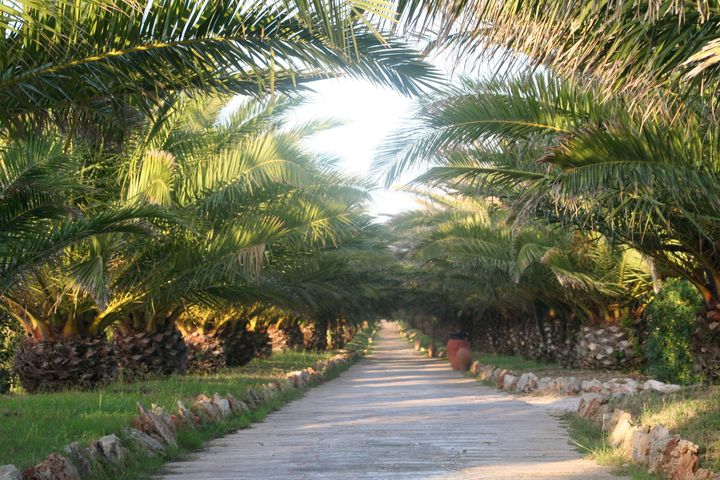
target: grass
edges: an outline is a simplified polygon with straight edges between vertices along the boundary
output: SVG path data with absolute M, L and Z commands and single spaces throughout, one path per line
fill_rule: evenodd
M 73 391 L 45 394 L 0 396 L 0 465 L 12 463 L 21 469 L 36 464 L 52 452 L 60 452 L 65 445 L 73 441 L 88 442 L 110 433 L 117 433 L 130 425 L 135 415 L 136 402 L 140 401 L 147 406 L 154 403 L 172 411 L 177 400 L 185 401 L 200 394 L 231 393 L 239 399 L 245 398 L 248 389 L 282 377 L 288 372 L 308 367 L 319 360 L 331 357 L 333 352 L 290 351 L 276 354 L 268 359 L 256 359 L 244 367 L 224 370 L 216 374 L 204 376 L 191 375 L 127 384 L 116 383 L 102 390 L 87 392 Z M 168 456 L 174 458 L 190 450 L 197 449 L 208 439 L 222 435 L 260 420 L 268 413 L 299 396 L 302 392 L 291 391 L 274 399 L 251 412 L 211 426 L 201 431 L 182 431 L 178 437 L 180 448 Z M 148 479 L 140 474 L 162 466 L 163 460 L 141 456 L 133 456 L 123 472 L 108 472 L 105 478 Z M 369 329 L 359 333 L 347 348 L 360 349 L 368 345 Z
M 626 455 L 620 450 L 612 446 L 608 441 L 606 433 L 602 429 L 586 419 L 571 414 L 561 417 L 566 425 L 572 442 L 585 457 L 601 465 L 612 467 L 612 474 L 627 476 L 634 480 L 658 480 L 663 477 L 648 473 L 641 466 L 630 464 Z
M 720 470 L 720 386 L 696 386 L 673 394 L 665 395 L 644 393 L 639 395 L 630 396 L 614 403 L 615 407 L 624 409 L 629 412 L 644 425 L 664 424 L 673 432 L 695 443 L 701 447 L 699 454 L 701 466 L 714 471 Z
M 504 355 L 488 353 L 473 352 L 473 359 L 484 365 L 492 365 L 498 368 L 511 370 L 516 372 L 545 370 L 559 368 L 556 364 L 540 362 L 533 360 L 526 359 L 518 355 Z

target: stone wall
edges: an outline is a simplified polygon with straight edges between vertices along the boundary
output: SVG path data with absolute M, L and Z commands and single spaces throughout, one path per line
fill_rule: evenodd
M 477 322 L 470 330 L 473 350 L 508 355 L 519 355 L 525 358 L 556 363 L 568 367 L 580 367 L 594 369 L 620 369 L 630 367 L 640 360 L 640 355 L 627 332 L 619 325 L 593 326 L 581 326 L 574 322 L 556 318 L 546 318 L 540 322 L 533 319 L 520 319 L 512 323 L 502 320 L 492 320 Z M 435 337 L 440 344 L 446 342 L 449 333 L 463 329 L 462 325 L 457 324 L 439 323 L 435 325 Z M 432 325 L 429 319 L 414 318 L 407 323 L 430 336 Z
M 556 319 L 546 319 L 540 323 L 532 318 L 511 323 L 503 321 L 484 323 L 476 328 L 472 340 L 475 350 L 510 355 L 518 355 L 531 359 L 557 363 L 568 366 L 574 366 L 576 362 L 576 342 L 578 334 L 577 328 L 574 324 Z
M 616 369 L 630 367 L 637 359 L 638 355 L 628 334 L 620 327 L 614 325 L 600 328 L 585 326 L 581 328 L 576 344 L 577 363 L 579 367 L 595 369 Z

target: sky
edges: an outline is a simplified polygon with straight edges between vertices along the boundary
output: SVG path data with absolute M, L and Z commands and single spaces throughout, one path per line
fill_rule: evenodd
M 311 86 L 315 92 L 306 95 L 307 100 L 291 114 L 290 118 L 300 123 L 319 118 L 332 118 L 342 120 L 342 126 L 316 134 L 306 142 L 308 147 L 315 151 L 331 154 L 339 158 L 339 167 L 345 172 L 367 178 L 370 174 L 369 170 L 376 150 L 388 134 L 402 125 L 403 120 L 410 116 L 414 104 L 412 99 L 404 96 L 390 89 L 376 86 L 367 81 L 344 78 L 315 81 Z M 388 216 L 417 206 L 413 195 L 393 189 L 388 190 L 380 187 L 372 193 L 370 212 L 382 220 Z
M 366 81 L 341 77 L 313 82 L 310 86 L 315 91 L 305 95 L 308 101 L 294 111 L 295 121 L 302 122 L 320 118 L 336 118 L 344 121 L 343 126 L 315 135 L 306 143 L 312 150 L 333 155 L 340 159 L 339 166 L 343 171 L 367 177 L 376 150 L 393 130 L 403 125 L 403 121 L 411 117 L 415 101 L 390 89 L 378 86 Z M 385 189 L 379 180 L 377 190 L 372 192 L 370 212 L 382 221 L 391 215 L 420 206 L 415 196 L 397 189 L 418 174 L 417 170 L 411 174 L 405 175 L 394 188 Z M 469 65 L 454 65 L 451 55 L 446 52 L 429 57 L 428 61 L 444 73 L 451 82 L 464 75 L 478 78 L 490 76 L 499 69 L 498 59 L 488 59 Z

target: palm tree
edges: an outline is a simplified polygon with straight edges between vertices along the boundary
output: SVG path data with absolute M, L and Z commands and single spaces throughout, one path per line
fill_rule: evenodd
M 710 305 L 718 301 L 717 258 L 708 246 L 715 243 L 715 208 L 720 198 L 718 194 L 716 125 L 687 109 L 680 126 L 655 117 L 648 120 L 628 112 L 627 103 L 621 96 L 602 104 L 586 88 L 543 75 L 502 83 L 493 81 L 467 85 L 465 91 L 425 107 L 418 116 L 422 128 L 412 128 L 413 136 L 389 149 L 382 163 L 399 172 L 412 162 L 437 164 L 419 180 L 433 182 L 470 182 L 481 194 L 495 196 L 514 206 L 517 215 L 536 216 L 589 231 L 597 231 L 617 242 L 628 244 L 656 261 L 662 270 L 686 277 L 701 291 Z M 407 132 L 401 132 L 394 139 L 399 140 Z
M 157 373 L 168 373 L 181 367 L 185 349 L 174 324 L 187 305 L 226 302 L 255 303 L 273 298 L 278 292 L 262 281 L 260 274 L 267 257 L 286 248 L 306 250 L 333 242 L 354 231 L 354 212 L 359 206 L 357 196 L 364 197 L 362 189 L 351 185 L 324 169 L 300 144 L 302 137 L 326 126 L 322 123 L 290 129 L 280 128 L 275 119 L 289 99 L 264 102 L 264 109 L 241 107 L 240 112 L 219 126 L 216 122 L 217 111 L 201 112 L 184 110 L 176 122 L 143 148 L 145 156 L 126 172 L 126 198 L 146 203 L 160 202 L 173 210 L 188 226 L 173 227 L 165 238 L 152 242 L 134 258 L 124 277 L 117 281 L 122 290 L 142 292 L 141 296 L 124 308 L 116 336 L 116 344 L 129 369 L 155 364 L 163 366 Z
M 714 1 L 682 2 L 671 0 L 652 0 L 641 2 L 614 0 L 590 3 L 580 0 L 517 0 L 498 2 L 486 0 L 464 0 L 450 4 L 434 0 L 402 0 L 397 3 L 403 28 L 418 32 L 437 32 L 431 45 L 436 48 L 452 48 L 458 59 L 491 58 L 500 71 L 537 67 L 546 68 L 563 77 L 586 81 L 590 79 L 597 80 L 603 99 L 610 99 L 614 93 L 626 94 L 631 100 L 628 105 L 644 111 L 663 111 L 669 104 L 682 109 L 681 100 L 701 97 L 715 106 L 720 79 L 720 32 L 720 4 Z
M 102 140 L 115 138 L 137 119 L 136 112 L 152 113 L 155 107 L 172 103 L 179 93 L 253 94 L 294 90 L 309 81 L 345 74 L 365 78 L 408 94 L 414 93 L 439 80 L 437 73 L 421 59 L 420 55 L 378 30 L 378 16 L 388 18 L 384 5 L 331 0 L 318 2 L 214 0 L 206 3 L 175 0 L 158 0 L 142 4 L 129 0 L 75 2 L 63 0 L 53 2 L 19 1 L 3 7 L 0 68 L 5 73 L 0 85 L 0 129 L 5 135 L 28 136 L 43 125 L 54 123 L 70 134 L 94 132 Z
M 484 200 L 433 195 L 431 204 L 424 210 L 409 213 L 395 219 L 394 225 L 404 238 L 412 238 L 409 251 L 418 271 L 429 269 L 428 275 L 413 275 L 407 281 L 427 291 L 431 291 L 455 312 L 443 319 L 457 325 L 458 319 L 469 318 L 469 323 L 460 327 L 467 330 L 482 330 L 485 341 L 490 338 L 495 349 L 507 335 L 497 333 L 525 324 L 527 350 L 522 352 L 508 351 L 537 357 L 548 356 L 543 338 L 546 326 L 562 313 L 561 323 L 575 317 L 591 323 L 603 323 L 634 315 L 639 301 L 647 296 L 650 284 L 646 266 L 637 252 L 612 246 L 601 237 L 584 238 L 568 229 L 551 228 L 536 221 L 510 227 L 506 222 L 507 208 L 496 204 L 491 206 Z M 418 313 L 442 315 L 443 311 L 427 311 L 428 306 L 422 303 Z M 536 338 L 539 345 L 533 345 L 532 338 Z
M 701 344 L 717 343 L 717 337 L 705 335 L 704 325 L 720 318 L 715 306 L 720 301 L 717 257 L 712 246 L 717 243 L 718 166 L 717 98 L 719 77 L 720 4 L 710 1 L 691 3 L 658 0 L 644 2 L 520 1 L 493 2 L 482 0 L 445 2 L 411 0 L 398 2 L 402 28 L 438 32 L 430 47 L 453 49 L 462 60 L 491 59 L 497 72 L 493 81 L 469 82 L 419 107 L 417 124 L 395 135 L 379 166 L 388 170 L 390 181 L 413 164 L 433 167 L 415 181 L 439 189 L 482 197 L 511 208 L 509 219 L 515 229 L 527 226 L 528 219 L 571 229 L 581 236 L 606 239 L 613 245 L 638 253 L 653 273 L 656 292 L 663 277 L 680 276 L 689 279 L 704 296 L 707 308 L 697 332 Z
M 20 1 L 3 6 L 0 67 L 4 73 L 0 97 L 0 134 L 3 138 L 2 181 L 3 196 L 0 231 L 5 249 L 0 252 L 0 292 L 24 270 L 39 263 L 78 240 L 116 228 L 129 229 L 129 212 L 105 212 L 96 218 L 80 217 L 71 200 L 88 186 L 78 187 L 76 179 L 90 174 L 97 181 L 112 159 L 133 144 L 135 132 L 149 120 L 157 126 L 185 95 L 250 93 L 256 95 L 303 89 L 308 81 L 345 74 L 364 78 L 411 95 L 438 81 L 439 76 L 418 54 L 372 26 L 388 15 L 382 5 L 370 6 L 343 0 L 311 3 L 221 0 L 205 3 L 162 0 L 142 4 L 129 0 L 66 2 Z M 37 141 L 45 136 L 52 141 Z
M 131 152 L 93 170 L 94 182 L 104 185 L 100 198 L 92 200 L 85 191 L 80 204 L 93 211 L 115 205 L 106 216 L 115 215 L 114 232 L 137 232 L 142 226 L 135 220 L 144 212 L 150 219 L 143 231 L 154 235 L 134 238 L 119 233 L 99 235 L 66 247 L 56 263 L 37 267 L 35 274 L 15 283 L 3 299 L 12 313 L 25 324 L 31 339 L 22 347 L 17 366 L 28 390 L 59 388 L 79 378 L 81 387 L 112 378 L 114 364 L 110 350 L 105 348 L 103 332 L 110 324 L 118 325 L 114 342 L 127 370 L 166 374 L 183 369 L 187 347 L 173 324 L 188 305 L 217 305 L 223 302 L 254 302 L 271 299 L 274 291 L 257 278 L 270 246 L 311 249 L 334 241 L 354 231 L 354 217 L 365 194 L 362 188 L 344 180 L 313 158 L 299 143 L 303 136 L 327 125 L 322 123 L 280 130 L 278 117 L 294 100 L 270 99 L 263 103 L 249 102 L 223 123 L 217 123 L 221 101 L 204 108 L 181 104 L 176 111 L 167 113 L 160 126 L 150 124 L 133 138 Z M 78 361 L 64 361 L 61 369 L 42 369 L 51 350 Z M 92 350 L 102 350 L 107 361 L 90 365 Z M 119 224 L 116 211 L 126 211 L 127 225 Z M 76 357 L 66 353 L 69 345 L 78 345 Z M 97 379 L 86 374 L 89 368 L 98 371 Z

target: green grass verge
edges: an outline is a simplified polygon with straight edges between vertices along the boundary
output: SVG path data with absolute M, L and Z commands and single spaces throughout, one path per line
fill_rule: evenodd
M 612 446 L 608 441 L 607 434 L 600 428 L 588 420 L 572 414 L 562 416 L 562 421 L 567 426 L 572 443 L 587 458 L 601 465 L 612 467 L 612 474 L 627 476 L 634 480 L 658 480 L 663 477 L 648 473 L 640 466 L 631 464 L 629 459 L 624 455 L 622 451 Z
M 511 370 L 516 372 L 544 370 L 549 369 L 561 368 L 560 366 L 550 363 L 546 363 L 525 359 L 518 355 L 505 355 L 477 352 L 473 352 L 473 359 L 484 365 L 492 365 L 498 368 Z
M 116 383 L 102 390 L 89 392 L 69 391 L 49 394 L 0 396 L 0 465 L 11 463 L 22 469 L 37 463 L 53 452 L 60 452 L 65 445 L 73 441 L 88 442 L 111 433 L 120 433 L 123 428 L 129 426 L 136 414 L 135 404 L 139 401 L 146 405 L 156 404 L 173 411 L 177 400 L 186 401 L 200 394 L 231 393 L 239 399 L 246 398 L 247 389 L 284 377 L 287 372 L 308 367 L 320 360 L 331 357 L 335 352 L 290 351 L 273 355 L 270 359 L 256 359 L 244 367 L 226 370 L 207 376 L 191 375 L 127 384 Z M 249 413 L 210 426 L 200 431 L 183 431 L 178 434 L 179 450 L 168 453 L 171 459 L 198 448 L 207 440 L 247 426 L 265 417 L 269 412 L 302 395 L 298 390 L 277 397 Z M 131 479 L 150 478 L 142 476 L 142 472 L 151 471 L 163 464 L 163 459 L 149 458 L 134 454 L 122 472 L 108 472 L 106 478 Z M 370 329 L 358 333 L 347 349 L 361 349 L 368 345 Z

